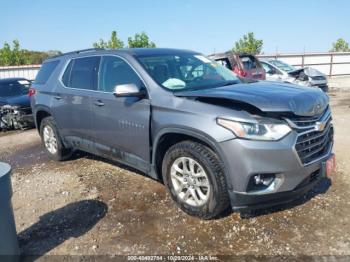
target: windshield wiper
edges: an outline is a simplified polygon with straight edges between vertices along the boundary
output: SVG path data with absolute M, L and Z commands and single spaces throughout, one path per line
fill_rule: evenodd
M 235 80 L 231 81 L 227 81 L 221 84 L 216 85 L 215 87 L 220 87 L 232 85 L 239 83 L 239 81 Z
M 239 80 L 234 80 L 232 81 L 227 81 L 223 82 L 213 85 L 200 86 L 188 88 L 186 88 L 180 91 L 195 91 L 207 89 L 223 87 L 224 86 L 232 85 L 236 84 L 240 82 Z

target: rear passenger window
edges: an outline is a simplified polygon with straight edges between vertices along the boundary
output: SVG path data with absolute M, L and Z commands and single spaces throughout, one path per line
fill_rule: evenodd
M 232 70 L 232 67 L 230 61 L 229 63 L 229 59 L 225 58 L 223 59 L 218 59 L 217 62 L 223 66 L 224 66 L 229 69 Z
M 34 83 L 39 84 L 45 84 L 57 66 L 59 62 L 59 60 L 54 60 L 56 61 L 52 61 L 43 63 L 38 73 L 34 82 Z
M 81 89 L 92 90 L 96 90 L 97 80 L 97 75 L 100 57 L 95 56 L 93 57 L 89 57 L 73 59 L 68 65 L 63 75 L 62 80 L 63 84 L 68 87 L 72 88 Z
M 259 67 L 258 64 L 258 63 L 254 57 L 252 56 L 240 56 L 240 58 L 242 62 L 244 69 L 247 70 L 255 69 Z
M 141 81 L 136 73 L 130 66 L 130 65 L 120 58 L 112 56 L 103 56 L 102 58 L 99 75 L 99 85 L 98 90 L 105 92 L 113 92 L 116 85 L 129 84 L 134 84 L 140 87 Z

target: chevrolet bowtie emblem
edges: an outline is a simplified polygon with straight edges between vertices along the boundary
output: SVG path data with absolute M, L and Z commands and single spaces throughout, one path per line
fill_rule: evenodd
M 313 109 L 314 114 L 316 114 L 320 113 L 321 109 L 321 105 L 320 104 L 316 104 Z
M 315 130 L 318 131 L 323 131 L 324 130 L 326 126 L 326 122 L 316 122 L 315 126 Z

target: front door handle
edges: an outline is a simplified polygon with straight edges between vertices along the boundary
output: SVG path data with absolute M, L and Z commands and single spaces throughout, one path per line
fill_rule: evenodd
M 105 105 L 101 100 L 98 100 L 94 102 L 95 105 L 99 107 L 101 107 Z
M 61 96 L 57 95 L 53 97 L 57 100 L 61 100 L 63 98 Z

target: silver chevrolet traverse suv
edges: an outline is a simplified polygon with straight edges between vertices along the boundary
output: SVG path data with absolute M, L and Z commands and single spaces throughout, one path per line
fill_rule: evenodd
M 328 96 L 320 90 L 277 82 L 249 81 L 239 78 L 231 71 L 197 52 L 171 49 L 129 49 L 111 50 L 89 49 L 64 54 L 51 58 L 44 62 L 30 91 L 32 108 L 37 128 L 48 153 L 53 159 L 64 160 L 71 156 L 73 150 L 83 150 L 133 167 L 156 179 L 163 181 L 171 196 L 184 212 L 207 219 L 215 217 L 229 207 L 235 210 L 263 208 L 290 201 L 302 195 L 324 177 L 333 160 L 333 128 Z

